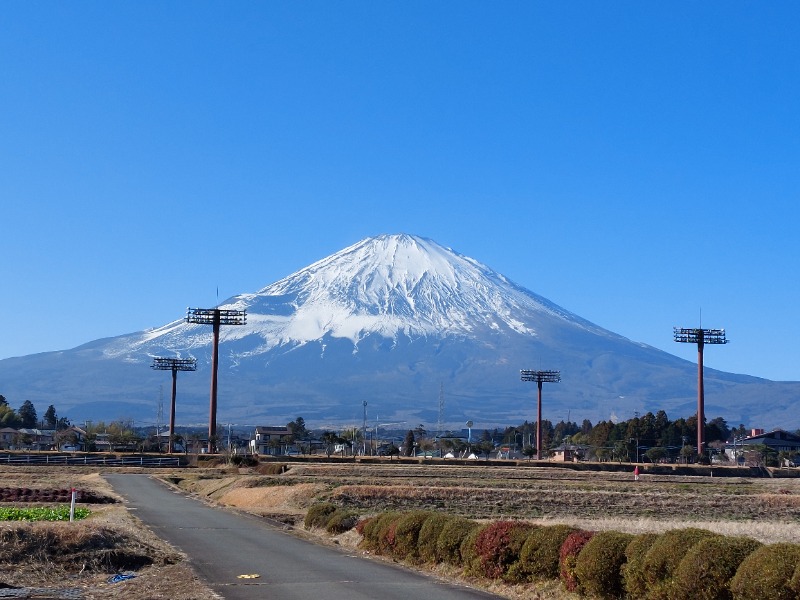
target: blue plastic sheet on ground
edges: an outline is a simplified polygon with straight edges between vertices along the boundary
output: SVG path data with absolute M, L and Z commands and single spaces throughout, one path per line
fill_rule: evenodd
M 128 574 L 117 574 L 108 579 L 108 583 L 116 583 L 134 578 L 136 575 Z

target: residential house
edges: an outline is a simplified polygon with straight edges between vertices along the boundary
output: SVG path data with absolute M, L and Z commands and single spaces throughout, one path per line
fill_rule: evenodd
M 284 426 L 258 426 L 255 430 L 253 436 L 250 440 L 250 451 L 255 454 L 270 455 L 280 455 L 285 453 L 286 447 L 291 441 L 291 433 L 288 427 Z
M 585 446 L 563 444 L 552 450 L 552 460 L 559 462 L 577 462 L 585 458 L 588 448 Z
M 725 450 L 728 455 L 735 460 L 743 455 L 748 463 L 760 463 L 761 457 L 754 455 L 754 446 L 765 446 L 770 450 L 777 454 L 782 452 L 789 453 L 793 455 L 800 454 L 800 436 L 794 434 L 783 430 L 778 429 L 767 433 L 762 430 L 754 430 L 751 435 L 735 442 L 734 444 L 727 444 Z
M 0 450 L 12 450 L 16 449 L 17 438 L 18 434 L 18 430 L 11 428 L 8 427 L 0 429 Z
M 17 449 L 36 450 L 52 450 L 54 443 L 54 430 L 42 430 L 34 428 L 21 428 L 18 430 L 19 436 L 19 440 L 17 444 Z

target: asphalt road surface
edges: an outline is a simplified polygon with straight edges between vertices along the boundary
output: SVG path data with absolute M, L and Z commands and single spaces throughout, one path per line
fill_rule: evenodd
M 187 554 L 191 564 L 212 589 L 227 600 L 362 600 L 461 600 L 499 598 L 494 595 L 449 583 L 397 566 L 360 557 L 356 553 L 315 544 L 299 538 L 256 517 L 216 509 L 176 491 L 146 475 L 113 474 L 105 476 L 118 493 L 125 497 L 128 508 L 160 537 Z M 238 575 L 258 574 L 259 578 L 241 579 Z

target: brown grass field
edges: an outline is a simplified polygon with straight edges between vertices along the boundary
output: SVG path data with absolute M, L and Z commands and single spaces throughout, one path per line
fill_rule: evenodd
M 460 515 L 479 520 L 523 519 L 542 524 L 567 523 L 587 529 L 633 532 L 660 531 L 691 525 L 724 534 L 747 536 L 766 543 L 783 542 L 800 543 L 800 478 L 745 478 L 730 476 L 648 474 L 646 470 L 638 483 L 633 481 L 632 467 L 619 472 L 581 470 L 528 464 L 502 466 L 485 462 L 465 465 L 436 462 L 317 462 L 298 460 L 277 465 L 266 463 L 256 468 L 215 467 L 160 471 L 153 475 L 221 507 L 232 507 L 295 526 L 299 536 L 319 536 L 319 542 L 355 546 L 359 540 L 354 531 L 332 539 L 317 532 L 303 532 L 302 521 L 309 506 L 322 500 L 351 508 L 366 516 L 388 509 L 402 510 L 425 509 Z M 85 599 L 202 599 L 215 597 L 185 562 L 183 555 L 154 536 L 118 503 L 84 505 L 93 512 L 87 520 L 76 523 L 0 523 L 0 586 L 71 589 Z M 74 487 L 99 499 L 118 499 L 99 472 L 77 467 L 2 467 L 2 488 L 45 490 Z M 509 598 L 573 599 L 556 585 L 512 587 L 472 582 Z M 136 573 L 136 578 L 116 584 L 107 580 L 115 572 Z M 457 578 L 459 574 L 439 569 L 438 575 Z M 28 505 L 18 499 L 1 505 Z

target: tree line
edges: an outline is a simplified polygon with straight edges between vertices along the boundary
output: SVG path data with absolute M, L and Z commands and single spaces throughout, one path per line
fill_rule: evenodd
M 69 428 L 71 424 L 68 418 L 58 416 L 54 405 L 49 405 L 40 422 L 34 403 L 29 400 L 25 400 L 20 407 L 16 410 L 11 407 L 4 396 L 0 394 L 0 428 L 27 429 L 34 429 L 38 428 L 58 431 Z

